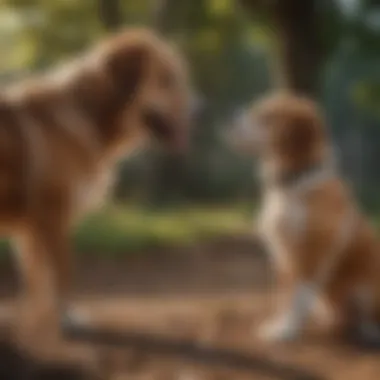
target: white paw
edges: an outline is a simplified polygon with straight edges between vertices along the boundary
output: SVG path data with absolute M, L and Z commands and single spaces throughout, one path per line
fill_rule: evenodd
M 265 323 L 261 326 L 260 326 L 257 334 L 260 339 L 267 342 L 284 342 L 291 341 L 296 339 L 298 335 L 298 329 L 296 325 L 289 314 L 278 317 L 275 319 Z
M 88 315 L 82 311 L 75 309 L 70 308 L 65 311 L 62 316 L 61 322 L 63 326 L 63 328 L 68 328 L 72 327 L 85 326 L 89 325 L 91 323 L 90 319 Z

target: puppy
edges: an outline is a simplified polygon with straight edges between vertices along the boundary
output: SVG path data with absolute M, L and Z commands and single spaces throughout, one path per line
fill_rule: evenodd
M 115 164 L 121 158 L 153 137 L 161 142 L 168 149 L 182 153 L 187 145 L 191 103 L 191 94 L 186 65 L 180 54 L 159 36 L 146 29 L 129 29 L 109 38 L 75 60 L 45 74 L 7 88 L 0 93 L 0 230 L 3 235 L 11 238 L 15 245 L 20 273 L 23 283 L 23 303 L 27 308 L 26 313 L 30 313 L 41 305 L 62 309 L 68 296 L 71 270 L 71 259 L 69 239 L 71 226 L 87 211 L 100 203 L 113 181 Z
M 380 254 L 377 241 L 372 228 L 358 209 L 348 187 L 336 169 L 328 136 L 323 118 L 315 103 L 309 99 L 284 92 L 268 96 L 254 104 L 240 115 L 230 136 L 232 143 L 242 151 L 257 157 L 263 196 L 258 222 L 259 232 L 269 251 L 280 289 L 288 291 L 283 308 L 270 322 L 265 324 L 259 332 L 266 340 L 277 341 L 295 339 L 305 326 L 311 311 L 318 311 L 317 301 L 327 306 L 336 328 L 344 329 L 348 327 L 350 316 L 349 309 L 354 302 L 359 309 L 359 320 L 354 322 L 360 327 L 360 331 L 370 339 L 380 336 L 376 326 L 380 316 Z

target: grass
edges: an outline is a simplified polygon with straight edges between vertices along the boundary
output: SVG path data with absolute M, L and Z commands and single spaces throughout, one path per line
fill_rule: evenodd
M 98 255 L 109 255 L 132 254 L 153 248 L 187 246 L 197 242 L 222 236 L 241 234 L 248 231 L 251 225 L 252 217 L 251 207 L 244 205 L 238 205 L 218 207 L 185 206 L 173 209 L 155 210 L 150 210 L 142 207 L 122 204 L 123 205 L 109 205 L 86 219 L 73 234 L 74 247 L 76 252 Z M 9 247 L 6 242 L 0 240 L 0 252 L 8 251 Z
M 121 253 L 137 253 L 146 249 L 161 247 L 171 247 L 186 246 L 199 242 L 225 236 L 233 236 L 252 233 L 253 229 L 254 207 L 243 203 L 223 206 L 184 206 L 173 209 L 155 210 L 148 210 L 141 207 L 128 205 L 112 205 L 107 207 L 85 220 L 75 233 L 74 240 L 77 251 L 98 254 L 117 255 Z M 380 234 L 380 212 L 370 213 L 372 223 Z
M 221 236 L 238 234 L 246 231 L 249 227 L 250 215 L 243 206 L 225 207 L 186 207 L 154 211 L 126 205 L 113 205 L 88 218 L 77 230 L 74 240 L 78 251 L 85 252 L 114 254 L 130 252 L 136 252 L 146 249 L 161 247 L 186 246 L 196 242 Z
M 105 255 L 116 256 L 122 254 L 138 254 L 142 251 L 157 248 L 188 246 L 195 243 L 224 236 L 231 236 L 248 233 L 253 230 L 253 209 L 251 205 L 244 204 L 221 206 L 184 206 L 172 209 L 156 210 L 150 210 L 136 205 L 114 204 L 106 207 L 84 220 L 73 234 L 73 241 L 76 252 L 97 255 Z M 7 242 L 0 240 L 0 260 L 3 256 L 9 249 Z M 372 216 L 372 221 L 379 232 L 380 226 L 380 217 L 378 213 Z

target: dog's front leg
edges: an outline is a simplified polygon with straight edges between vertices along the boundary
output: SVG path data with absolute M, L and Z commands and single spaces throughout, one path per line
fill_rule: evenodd
M 28 230 L 21 235 L 14 239 L 18 269 L 21 282 L 21 292 L 19 302 L 16 309 L 16 318 L 17 334 L 20 334 L 20 338 L 24 339 L 37 331 L 42 325 L 46 330 L 46 326 L 48 319 L 50 321 L 56 307 L 57 292 L 56 291 L 56 275 L 53 264 L 43 237 L 39 235 L 36 231 Z
M 19 316 L 23 319 L 22 323 L 31 327 L 42 323 L 47 318 L 57 325 L 61 309 L 65 308 L 68 300 L 71 272 L 70 264 L 71 260 L 69 249 L 68 233 L 69 229 L 67 224 L 63 223 L 63 219 L 58 219 L 57 213 L 51 218 L 34 218 L 28 225 L 14 240 L 16 251 L 17 262 L 22 283 L 22 293 Z
M 54 287 L 55 295 L 51 295 L 55 298 L 52 302 L 60 324 L 63 329 L 69 324 L 88 323 L 88 316 L 79 311 L 70 304 L 70 298 L 72 286 L 72 253 L 69 236 L 69 224 L 65 222 L 67 220 L 62 218 L 59 224 L 57 222 L 54 227 L 45 231 L 49 232 L 45 236 L 45 240 L 49 249 L 50 256 L 54 274 Z
M 317 301 L 317 293 L 314 284 L 304 282 L 297 285 L 296 286 L 289 302 L 284 311 L 266 324 L 260 329 L 259 334 L 261 338 L 267 341 L 289 341 L 297 338 L 304 328 L 315 302 Z

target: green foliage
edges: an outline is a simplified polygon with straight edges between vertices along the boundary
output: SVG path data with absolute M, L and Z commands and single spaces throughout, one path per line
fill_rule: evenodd
M 183 206 L 178 209 L 153 210 L 136 206 L 130 206 L 123 204 L 108 207 L 87 219 L 79 228 L 75 237 L 76 248 L 78 252 L 86 252 L 104 254 L 131 254 L 140 252 L 144 250 L 159 247 L 171 247 L 184 246 L 220 236 L 240 234 L 248 232 L 250 225 L 250 212 L 246 205 L 241 205 L 218 207 Z
M 357 84 L 353 89 L 353 99 L 362 109 L 366 110 L 376 116 L 380 119 L 380 80 L 376 81 L 371 81 L 373 82 L 364 81 Z
M 149 202 L 166 196 L 170 199 L 190 198 L 200 201 L 214 201 L 244 199 L 252 196 L 255 186 L 252 174 L 252 164 L 249 159 L 240 157 L 229 150 L 220 136 L 229 126 L 230 115 L 238 108 L 264 93 L 273 83 L 270 61 L 274 58 L 270 53 L 274 46 L 274 37 L 277 32 L 269 3 L 257 1 L 265 6 L 256 6 L 250 14 L 234 0 L 108 0 L 120 3 L 121 17 L 125 25 L 145 24 L 157 27 L 182 49 L 189 61 L 195 86 L 208 103 L 204 113 L 194 126 L 192 151 L 183 171 L 184 178 L 176 195 L 166 186 L 152 180 L 150 167 L 155 164 L 158 156 L 151 152 L 121 165 L 121 178 L 116 193 L 119 197 L 147 197 Z M 340 142 L 359 125 L 369 127 L 359 129 L 367 149 L 358 148 L 357 155 L 366 171 L 364 176 L 359 166 L 355 175 L 352 162 L 348 159 L 348 172 L 357 184 L 365 179 L 367 186 L 380 185 L 380 172 L 374 163 L 380 160 L 378 123 L 380 122 L 379 103 L 380 32 L 375 22 L 378 6 L 376 1 L 358 0 L 356 12 L 348 13 L 345 1 L 318 0 L 316 9 L 320 22 L 320 38 L 325 56 L 322 79 L 323 90 L 322 97 L 333 134 Z M 0 49 L 2 53 L 0 64 L 0 80 L 6 81 L 55 64 L 80 52 L 95 43 L 107 33 L 104 18 L 100 12 L 99 0 L 1 0 L 0 5 Z
M 168 248 L 185 247 L 224 236 L 244 235 L 251 232 L 251 221 L 253 213 L 251 205 L 244 203 L 232 205 L 212 206 L 189 205 L 174 209 L 156 210 L 150 209 L 137 204 L 130 204 L 121 203 L 110 205 L 90 216 L 76 229 L 73 239 L 75 253 L 84 254 L 115 256 L 140 254 L 155 248 Z M 7 241 L 0 240 L 0 262 L 4 255 L 11 249 Z

